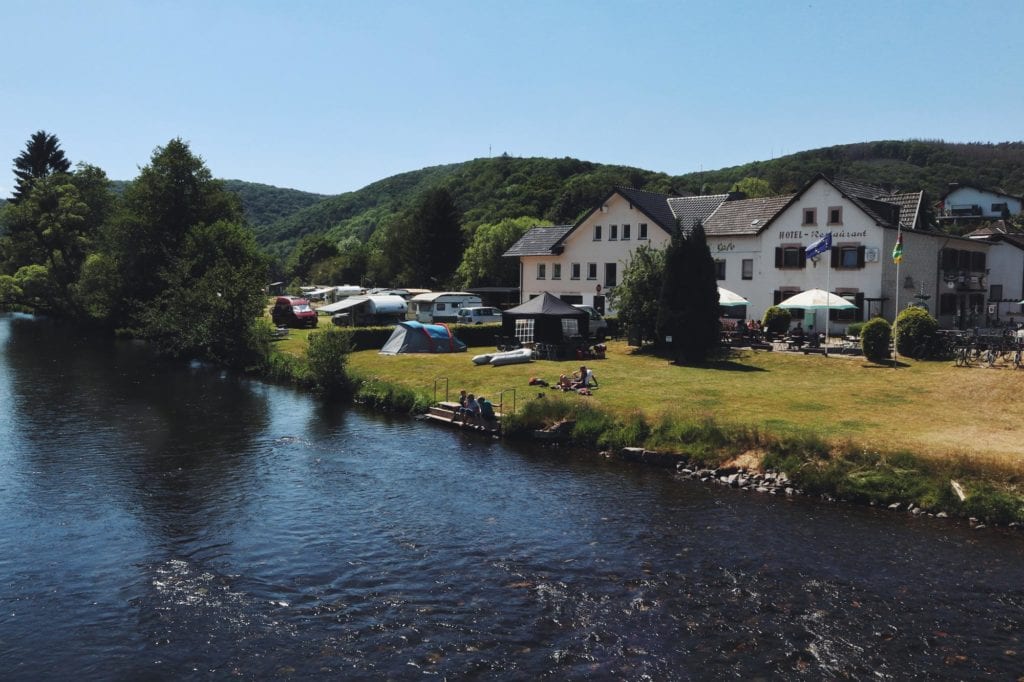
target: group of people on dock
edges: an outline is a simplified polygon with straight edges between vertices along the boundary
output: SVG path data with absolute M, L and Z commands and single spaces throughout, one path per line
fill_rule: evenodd
M 454 413 L 451 420 L 453 423 L 461 418 L 463 427 L 467 426 L 492 429 L 496 427 L 497 417 L 492 403 L 482 395 L 478 396 L 461 389 L 458 401 L 459 406 Z

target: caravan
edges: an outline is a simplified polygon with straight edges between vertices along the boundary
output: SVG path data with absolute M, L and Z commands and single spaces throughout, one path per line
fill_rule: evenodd
M 465 292 L 431 292 L 415 295 L 410 302 L 414 306 L 415 320 L 425 323 L 446 322 L 458 322 L 458 312 L 461 308 L 481 306 L 481 297 Z

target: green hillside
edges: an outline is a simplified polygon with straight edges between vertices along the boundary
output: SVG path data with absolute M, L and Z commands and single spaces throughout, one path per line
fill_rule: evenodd
M 239 196 L 247 220 L 254 228 L 273 223 L 321 201 L 327 197 L 324 195 L 239 180 L 223 180 L 224 185 L 227 190 Z
M 495 157 L 421 169 L 383 179 L 359 190 L 325 198 L 271 223 L 254 223 L 258 240 L 274 255 L 282 258 L 303 235 L 320 233 L 335 241 L 352 234 L 365 240 L 377 227 L 411 205 L 412 199 L 428 188 L 442 185 L 450 191 L 464 217 L 464 225 L 470 233 L 480 224 L 523 215 L 534 216 L 550 224 L 572 223 L 617 184 L 658 192 L 713 193 L 726 192 L 737 182 L 749 176 L 765 180 L 773 193 L 785 193 L 799 188 L 818 173 L 907 190 L 925 189 L 932 199 L 942 195 L 950 182 L 965 181 L 1024 195 L 1024 142 L 990 144 L 911 140 L 871 142 L 833 146 L 717 170 L 675 176 L 636 168 L 600 164 L 574 159 Z

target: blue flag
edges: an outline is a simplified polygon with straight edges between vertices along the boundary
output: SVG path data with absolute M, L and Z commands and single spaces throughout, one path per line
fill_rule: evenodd
M 805 249 L 806 257 L 808 258 L 812 258 L 830 250 L 832 246 L 832 233 L 830 232 L 811 244 Z

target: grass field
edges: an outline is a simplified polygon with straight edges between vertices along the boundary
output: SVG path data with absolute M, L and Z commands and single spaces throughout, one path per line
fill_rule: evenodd
M 607 359 L 590 362 L 600 385 L 592 397 L 581 398 L 616 412 L 640 411 L 652 419 L 666 413 L 686 418 L 710 417 L 720 424 L 748 426 L 774 435 L 813 434 L 831 442 L 887 451 L 905 449 L 926 456 L 964 455 L 1024 472 L 1024 443 L 1018 426 L 1024 421 L 1024 371 L 1006 368 L 955 368 L 952 363 L 904 361 L 897 369 L 875 365 L 860 357 L 807 355 L 775 352 L 739 351 L 728 360 L 701 367 L 682 367 L 626 346 L 624 342 L 610 342 Z M 571 373 L 581 363 L 545 361 L 500 367 L 474 366 L 469 358 L 492 348 L 471 348 L 466 354 L 381 356 L 375 350 L 352 353 L 349 366 L 359 375 L 396 383 L 431 397 L 435 380 L 446 380 L 452 397 L 462 388 L 488 396 L 496 405 L 503 396 L 506 411 L 510 410 L 514 388 L 518 406 L 552 390 L 528 385 L 532 376 L 554 383 L 561 372 Z M 295 331 L 282 350 L 299 354 L 304 346 L 304 333 Z

